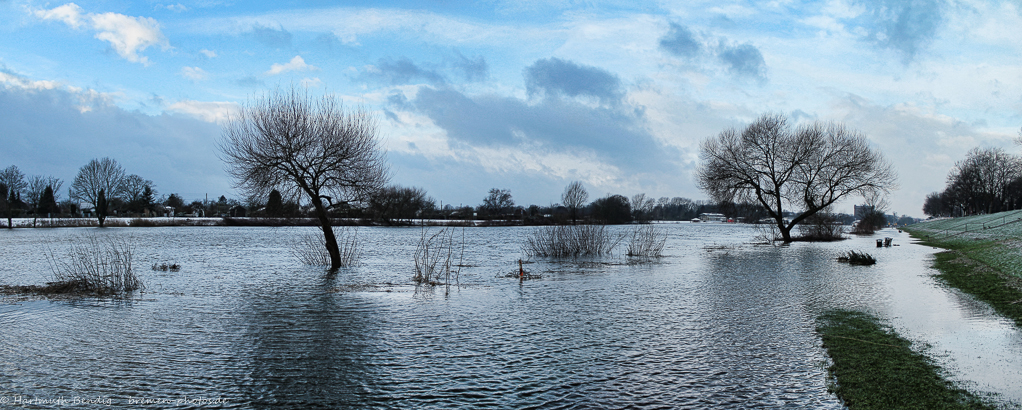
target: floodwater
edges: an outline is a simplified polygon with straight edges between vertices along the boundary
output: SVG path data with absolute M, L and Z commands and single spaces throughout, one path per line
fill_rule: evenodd
M 827 391 L 827 358 L 815 329 L 817 315 L 830 308 L 862 309 L 887 319 L 902 335 L 922 345 L 970 389 L 1006 402 L 1022 402 L 1022 334 L 1011 324 L 968 296 L 939 286 L 930 278 L 933 249 L 909 243 L 909 236 L 887 229 L 878 236 L 894 236 L 895 247 L 876 249 L 873 236 L 832 243 L 798 243 L 785 247 L 754 245 L 755 227 L 725 224 L 663 224 L 669 235 L 664 257 L 650 264 L 623 256 L 624 245 L 608 258 L 560 261 L 538 258 L 526 260 L 525 269 L 542 278 L 523 281 L 501 277 L 517 268 L 528 227 L 456 228 L 455 241 L 465 241 L 458 287 L 429 289 L 412 287 L 413 259 L 421 228 L 358 228 L 364 252 L 360 265 L 329 277 L 322 268 L 300 265 L 288 246 L 316 228 L 231 228 L 223 227 L 18 229 L 0 232 L 1 284 L 42 284 L 52 279 L 45 255 L 91 237 L 125 239 L 134 245 L 134 267 L 148 288 L 130 299 L 32 300 L 10 297 L 0 300 L 0 407 L 59 408 L 76 403 L 82 407 L 237 408 L 323 407 L 432 408 L 497 406 L 515 408 L 842 408 L 840 401 Z M 868 251 L 880 260 L 874 267 L 851 266 L 834 261 L 839 253 L 848 250 Z M 180 272 L 152 271 L 153 263 L 180 263 Z M 616 226 L 613 232 L 630 232 L 631 226 Z

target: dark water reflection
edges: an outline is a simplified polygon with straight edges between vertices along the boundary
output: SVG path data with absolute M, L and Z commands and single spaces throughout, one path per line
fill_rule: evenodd
M 656 408 L 841 408 L 840 402 L 826 391 L 826 358 L 814 329 L 817 313 L 834 306 L 865 309 L 887 318 L 912 339 L 930 343 L 962 380 L 982 391 L 1001 392 L 1007 400 L 1020 398 L 1022 339 L 1013 327 L 970 298 L 938 287 L 927 277 L 930 251 L 897 235 L 901 247 L 875 250 L 882 263 L 872 268 L 850 267 L 832 260 L 843 249 L 871 250 L 872 237 L 831 244 L 796 244 L 786 248 L 749 245 L 756 231 L 740 225 L 669 225 L 668 256 L 655 263 L 631 263 L 621 255 L 595 260 L 560 262 L 539 259 L 525 266 L 544 278 L 523 283 L 495 276 L 516 268 L 521 237 L 529 228 L 482 228 L 465 230 L 467 245 L 460 287 L 450 293 L 417 291 L 410 285 L 418 229 L 361 228 L 366 245 L 363 265 L 329 278 L 321 269 L 301 266 L 288 252 L 288 243 L 306 230 L 261 228 L 189 228 L 22 230 L 0 232 L 6 262 L 0 269 L 0 283 L 27 284 L 46 282 L 49 270 L 39 249 L 57 249 L 85 234 L 129 238 L 136 245 L 136 267 L 150 288 L 133 300 L 15 301 L 0 302 L 0 397 L 43 400 L 98 397 L 126 407 L 139 398 L 160 402 L 154 407 L 301 408 L 373 407 Z M 154 272 L 146 267 L 159 262 L 180 262 L 181 272 Z M 221 398 L 223 403 L 188 402 Z M 26 407 L 55 408 L 59 405 L 38 404 Z

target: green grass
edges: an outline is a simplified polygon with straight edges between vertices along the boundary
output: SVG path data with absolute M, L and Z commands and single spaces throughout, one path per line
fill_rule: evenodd
M 823 341 L 823 345 L 833 362 L 828 370 L 835 380 L 830 389 L 851 409 L 991 409 L 995 407 L 984 402 L 977 396 L 957 386 L 946 379 L 944 371 L 929 358 L 911 348 L 911 342 L 901 337 L 875 317 L 857 311 L 835 310 L 819 316 L 817 330 Z
M 935 276 L 948 285 L 959 289 L 989 304 L 1000 314 L 1015 321 L 1016 326 L 1022 327 L 1022 294 L 1017 283 L 1019 278 L 1009 277 L 982 263 L 965 257 L 962 251 L 953 250 L 937 253 L 934 265 L 941 273 Z
M 1012 211 L 995 214 L 931 221 L 910 226 L 905 229 L 915 237 L 921 239 L 923 244 L 943 248 L 949 250 L 937 254 L 933 265 L 940 273 L 936 277 L 947 285 L 961 290 L 992 306 L 998 313 L 1014 321 L 1018 327 L 1022 327 L 1022 219 L 1022 211 Z

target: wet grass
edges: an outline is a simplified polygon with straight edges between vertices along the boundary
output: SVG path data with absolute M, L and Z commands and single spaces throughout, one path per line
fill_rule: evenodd
M 912 343 L 896 334 L 892 329 L 873 316 L 861 312 L 842 310 L 826 312 L 818 318 L 817 332 L 821 335 L 824 347 L 834 363 L 827 369 L 835 380 L 829 388 L 851 409 L 991 409 L 996 408 L 975 395 L 947 380 L 945 372 L 927 356 L 912 349 Z
M 1022 214 L 1019 210 L 996 214 L 938 220 L 918 224 L 904 228 L 913 236 L 923 240 L 921 244 L 948 249 L 935 255 L 934 266 L 940 273 L 934 276 L 946 285 L 959 289 L 990 305 L 1001 315 L 1014 321 L 1018 327 L 1022 327 L 1022 259 L 1019 254 L 1022 249 L 1022 223 L 1017 222 Z
M 959 289 L 989 304 L 1000 314 L 1014 321 L 1018 327 L 1022 327 L 1022 287 L 1019 278 L 1006 275 L 981 262 L 966 257 L 964 252 L 957 250 L 953 250 L 937 253 L 933 266 L 941 272 L 936 277 L 946 284 Z

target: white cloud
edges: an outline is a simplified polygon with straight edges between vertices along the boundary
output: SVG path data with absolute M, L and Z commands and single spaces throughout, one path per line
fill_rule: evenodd
M 240 111 L 240 105 L 233 102 L 209 102 L 189 100 L 181 100 L 168 107 L 169 111 L 186 114 L 197 118 L 207 122 L 221 122 L 227 120 L 231 112 L 236 113 Z
M 300 71 L 315 70 L 319 68 L 307 64 L 301 56 L 296 56 L 285 64 L 273 64 L 270 69 L 264 74 L 269 75 L 276 75 L 291 71 Z
M 61 21 L 75 29 L 79 29 L 86 26 L 96 31 L 95 38 L 108 42 L 119 55 L 129 61 L 149 65 L 148 57 L 138 55 L 139 52 L 155 45 L 161 46 L 165 50 L 170 48 L 169 43 L 160 30 L 160 25 L 155 19 L 143 17 L 133 17 L 115 13 L 84 13 L 81 7 L 73 3 L 69 3 L 49 10 L 34 10 L 35 16 L 43 20 L 54 20 Z
M 83 9 L 79 6 L 73 3 L 69 3 L 49 10 L 37 10 L 33 13 L 39 18 L 45 20 L 55 20 L 62 21 L 68 25 L 76 29 L 81 28 L 82 22 L 82 15 Z
M 186 67 L 181 68 L 181 75 L 185 77 L 194 81 L 199 81 L 207 79 L 209 75 L 205 71 L 198 67 Z
M 170 5 L 163 6 L 167 9 L 171 11 L 178 12 L 183 12 L 188 10 L 188 9 L 185 5 L 178 3 Z
M 60 83 L 55 81 L 49 80 L 32 81 L 20 76 L 0 71 L 0 84 L 2 84 L 8 88 L 17 88 L 31 90 L 46 90 L 58 88 L 60 87 Z
M 206 49 L 202 49 L 201 51 L 200 49 L 200 53 L 204 55 L 208 58 L 213 58 L 217 57 L 217 53 L 214 51 Z
M 321 86 L 322 82 L 319 77 L 313 77 L 311 78 L 305 78 L 300 81 L 300 85 L 303 87 L 309 88 Z

